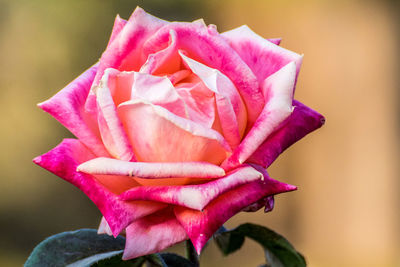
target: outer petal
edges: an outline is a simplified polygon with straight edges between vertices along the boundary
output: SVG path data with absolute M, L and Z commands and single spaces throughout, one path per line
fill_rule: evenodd
M 209 89 L 215 93 L 216 104 L 221 125 L 224 136 L 232 148 L 236 148 L 239 144 L 246 127 L 246 117 L 247 115 L 246 108 L 235 86 L 227 77 L 217 70 L 208 67 L 186 56 L 182 53 L 180 53 L 183 60 L 188 66 L 202 81 Z
M 92 176 L 87 174 L 77 172 L 76 169 L 78 165 L 95 157 L 79 140 L 73 139 L 64 139 L 64 141 L 52 150 L 34 159 L 35 163 L 71 183 L 77 187 L 82 191 L 94 202 L 108 222 L 114 236 L 117 236 L 121 230 L 128 226 L 131 222 L 141 217 L 145 216 L 165 207 L 164 204 L 146 201 L 136 201 L 129 202 L 121 201 L 118 196 L 110 191 Z
M 103 75 L 106 68 L 113 68 L 128 71 L 138 71 L 144 62 L 144 60 L 141 55 L 141 51 L 143 44 L 148 38 L 152 34 L 168 22 L 157 18 L 147 13 L 141 8 L 137 7 L 126 24 L 116 38 L 110 45 L 103 54 L 100 60 L 99 68 L 95 78 L 94 84 L 97 85 Z
M 93 86 L 97 86 L 102 77 L 106 69 L 111 68 L 127 71 L 138 71 L 145 60 L 142 57 L 142 48 L 143 44 L 148 37 L 168 22 L 157 18 L 147 13 L 141 8 L 137 7 L 125 25 L 113 39 L 109 44 L 100 59 L 98 69 L 95 78 L 93 82 Z M 94 94 L 91 92 L 88 97 L 85 106 L 86 110 L 90 113 L 95 113 L 95 105 L 96 103 Z
M 264 176 L 264 180 L 258 180 L 241 186 L 221 195 L 207 206 L 203 211 L 199 211 L 179 206 L 175 207 L 174 209 L 176 217 L 184 228 L 192 242 L 198 254 L 200 254 L 201 250 L 208 240 L 215 232 L 220 227 L 230 218 L 244 208 L 257 201 L 268 196 L 284 192 L 295 190 L 297 188 L 291 185 L 285 184 L 269 178 L 265 171 Z
M 97 70 L 97 64 L 90 68 L 73 81 L 62 90 L 48 100 L 39 104 L 38 106 L 51 115 L 83 142 L 86 146 L 90 148 L 92 152 L 98 156 L 107 156 L 109 155 L 102 143 L 97 125 L 97 121 L 85 113 L 83 106 Z
M 263 85 L 264 93 L 267 103 L 253 127 L 238 147 L 234 151 L 231 157 L 226 160 L 221 166 L 225 169 L 232 169 L 246 161 L 266 139 L 271 134 L 281 126 L 282 122 L 290 115 L 293 110 L 292 106 L 293 90 L 295 79 L 295 63 L 290 63 L 274 74 L 267 78 Z
M 121 16 L 117 15 L 115 19 L 114 24 L 112 31 L 107 47 L 109 47 L 111 44 L 117 37 L 124 27 L 126 25 L 127 21 L 119 17 Z
M 226 175 L 223 169 L 215 165 L 205 162 L 186 162 L 166 163 L 144 162 L 130 162 L 107 158 L 95 158 L 84 163 L 78 166 L 78 171 L 90 174 L 132 176 L 151 179 L 162 178 L 181 177 L 202 178 L 217 178 Z
M 218 165 L 225 159 L 230 151 L 229 146 L 220 134 L 214 130 L 205 128 L 201 125 L 175 115 L 164 108 L 140 101 L 130 101 L 122 104 L 118 107 L 118 113 L 123 123 L 136 155 L 140 161 L 151 162 L 182 162 L 189 161 L 193 162 L 202 161 L 209 162 Z
M 107 149 L 113 157 L 124 160 L 128 161 L 135 160 L 134 154 L 131 146 L 121 123 L 118 117 L 116 108 L 108 84 L 109 73 L 106 71 L 103 77 L 100 85 L 96 91 L 98 111 L 98 122 L 101 135 L 103 142 Z M 109 69 L 112 73 L 116 71 L 113 69 Z
M 310 108 L 295 100 L 293 102 L 294 110 L 290 117 L 288 118 L 283 127 L 278 130 L 269 137 L 253 154 L 247 161 L 248 162 L 255 163 L 265 167 L 267 167 L 287 148 L 311 132 L 321 127 L 324 123 L 325 119 L 322 115 Z
M 126 20 L 122 19 L 121 19 L 118 14 L 115 19 L 114 24 L 112 31 L 107 47 L 108 48 L 114 40 L 115 40 L 126 24 L 127 22 Z M 85 109 L 95 117 L 96 115 L 95 113 L 97 108 L 96 101 L 95 93 L 91 90 L 90 89 L 85 105 Z
M 172 204 L 194 209 L 201 210 L 214 199 L 220 195 L 230 190 L 239 186 L 256 180 L 260 180 L 263 176 L 260 172 L 249 166 L 244 166 L 233 171 L 224 177 L 207 183 L 196 185 L 170 186 L 155 186 L 139 187 L 133 188 L 125 192 L 120 197 L 125 200 L 150 200 Z
M 296 62 L 296 75 L 298 74 L 302 60 L 302 56 L 293 52 L 278 46 L 253 32 L 248 26 L 244 25 L 229 31 L 222 33 L 222 35 L 231 45 L 250 68 L 257 77 L 260 83 L 287 64 L 291 62 Z
M 155 52 L 163 49 L 168 45 L 170 32 L 172 30 L 176 32 L 177 36 L 177 48 L 186 51 L 190 57 L 212 68 L 220 70 L 224 74 L 234 83 L 242 97 L 246 105 L 248 113 L 248 124 L 252 125 L 261 111 L 264 105 L 264 100 L 261 93 L 257 79 L 249 68 L 235 51 L 219 34 L 213 27 L 209 28 L 205 27 L 202 23 L 193 23 L 173 22 L 165 26 L 158 31 L 146 41 L 146 46 L 151 46 Z
M 175 217 L 173 211 L 170 209 L 164 209 L 164 210 L 137 220 L 127 227 L 126 232 L 126 243 L 123 255 L 123 259 L 126 260 L 161 251 L 175 244 L 188 239 L 186 232 Z
M 269 39 L 266 39 L 269 41 L 275 44 L 275 45 L 279 45 L 282 39 L 280 38 L 273 38 Z

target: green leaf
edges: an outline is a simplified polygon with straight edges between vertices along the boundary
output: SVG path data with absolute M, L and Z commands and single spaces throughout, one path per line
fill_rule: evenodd
M 149 264 L 148 265 L 152 267 L 168 267 L 168 266 L 165 262 L 163 258 L 162 258 L 160 254 L 150 254 L 143 257 L 148 261 Z
M 304 257 L 298 252 L 295 249 L 284 237 L 265 227 L 253 224 L 247 223 L 227 232 L 222 229 L 215 235 L 215 239 L 218 246 L 225 255 L 227 255 L 239 249 L 242 245 L 246 236 L 261 244 L 264 248 L 266 257 L 270 266 L 300 267 L 307 266 Z
M 214 234 L 214 239 L 218 246 L 225 256 L 228 255 L 241 248 L 245 240 L 245 236 L 242 235 L 233 231 L 229 231 L 222 226 L 217 232 L 218 233 Z
M 104 254 L 107 252 L 114 252 L 119 251 L 124 248 L 125 240 L 123 237 L 114 238 L 107 235 L 99 235 L 95 229 L 79 229 L 81 230 L 60 233 L 52 236 L 46 239 L 36 246 L 25 263 L 25 267 L 60 266 L 65 266 L 86 258 L 99 254 L 103 254 L 103 255 L 98 258 L 100 261 L 101 257 L 110 258 L 113 254 Z
M 83 259 L 66 266 L 69 267 L 87 267 L 91 266 L 96 267 L 115 266 L 122 267 L 141 267 L 146 260 L 144 257 L 137 258 L 126 261 L 122 260 L 122 256 L 123 250 L 119 251 L 115 251 L 98 254 L 92 256 L 87 258 Z
M 173 253 L 162 253 L 160 254 L 167 266 L 172 267 L 196 267 L 196 265 L 191 262 L 187 259 L 183 257 Z

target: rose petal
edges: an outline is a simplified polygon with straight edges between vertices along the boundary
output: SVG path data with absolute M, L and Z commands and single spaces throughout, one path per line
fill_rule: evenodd
M 104 71 L 108 68 L 113 68 L 128 71 L 138 71 L 143 64 L 145 59 L 142 58 L 141 53 L 141 48 L 150 35 L 154 33 L 160 28 L 168 22 L 166 22 L 147 13 L 141 8 L 137 7 L 122 30 L 114 41 L 110 45 L 103 54 L 100 60 L 99 68 L 95 78 L 94 84 L 97 85 L 103 75 Z
M 229 146 L 219 133 L 211 129 L 206 128 L 189 120 L 177 116 L 166 109 L 152 104 L 137 100 L 132 100 L 121 104 L 118 108 L 118 111 L 136 155 L 140 161 L 151 162 L 195 162 L 200 161 L 209 162 L 218 165 L 225 159 L 230 151 Z
M 153 52 L 155 50 L 151 47 L 151 43 L 144 43 L 143 47 L 143 51 L 144 55 L 148 55 L 147 59 L 143 66 L 140 68 L 140 72 L 145 73 L 156 75 L 165 74 L 171 74 L 176 72 L 180 70 L 181 64 L 181 60 L 178 54 L 177 46 L 176 33 L 175 31 L 171 30 L 169 34 L 169 43 L 167 47 L 159 51 Z
M 122 259 L 127 260 L 149 254 L 159 252 L 175 244 L 183 241 L 188 238 L 185 231 L 175 217 L 173 211 L 170 209 L 165 209 L 154 214 L 142 218 L 135 221 L 126 228 L 126 243 Z
M 111 44 L 117 37 L 124 27 L 126 25 L 127 21 L 119 17 L 121 16 L 117 15 L 115 19 L 113 27 L 109 41 L 107 46 L 108 48 Z
M 125 192 L 120 197 L 125 200 L 149 200 L 182 206 L 198 210 L 202 210 L 207 204 L 220 195 L 236 187 L 252 181 L 261 179 L 263 177 L 261 173 L 249 166 L 244 166 L 233 171 L 224 177 L 207 183 L 195 185 L 171 186 L 150 186 L 133 188 Z
M 136 160 L 131 146 L 122 124 L 117 115 L 117 110 L 115 105 L 108 84 L 109 72 L 115 74 L 115 69 L 108 69 L 105 73 L 98 88 L 97 87 L 96 92 L 98 111 L 98 123 L 102 139 L 105 146 L 111 155 L 116 158 L 128 161 L 132 160 Z
M 208 67 L 186 56 L 181 52 L 179 53 L 183 60 L 188 66 L 202 81 L 209 89 L 215 93 L 216 103 L 218 113 L 224 137 L 232 148 L 236 148 L 239 144 L 246 127 L 246 117 L 247 115 L 246 108 L 234 84 L 223 74 L 219 71 Z
M 147 201 L 130 201 L 132 202 L 121 201 L 118 196 L 109 190 L 92 176 L 84 173 L 80 173 L 76 171 L 77 166 L 95 157 L 79 140 L 73 139 L 65 139 L 58 146 L 46 153 L 33 159 L 35 163 L 51 172 L 76 186 L 82 191 L 94 202 L 108 222 L 114 236 L 117 236 L 121 230 L 128 226 L 134 220 L 152 213 L 165 207 L 165 204 Z
M 266 139 L 269 135 L 273 133 L 291 113 L 293 111 L 292 104 L 294 81 L 295 83 L 296 67 L 293 61 L 266 79 L 263 84 L 263 88 L 267 103 L 253 127 L 238 147 L 234 151 L 230 158 L 229 158 L 221 165 L 224 169 L 228 170 L 240 165 L 248 159 Z
M 203 178 L 217 178 L 226 175 L 223 169 L 215 165 L 205 162 L 177 162 L 167 163 L 163 162 L 159 163 L 151 162 L 130 162 L 108 158 L 96 158 L 79 165 L 77 170 L 85 173 L 92 174 L 108 175 L 133 176 L 152 179 L 161 178 L 180 177 Z
M 129 19 L 126 24 L 112 42 L 110 42 L 104 53 L 102 55 L 99 62 L 99 66 L 93 82 L 93 86 L 97 86 L 102 77 L 106 69 L 111 68 L 127 71 L 138 71 L 145 61 L 142 57 L 142 49 L 143 44 L 148 38 L 152 34 L 168 22 L 166 22 L 149 14 L 139 7 L 137 7 Z M 96 103 L 94 94 L 90 93 L 84 108 L 90 113 L 95 113 L 95 105 Z
M 264 105 L 264 101 L 259 86 L 257 79 L 249 68 L 231 46 L 227 43 L 225 39 L 220 36 L 213 27 L 208 28 L 200 23 L 171 22 L 160 29 L 146 41 L 146 45 L 150 47 L 154 50 L 149 52 L 155 52 L 164 49 L 168 44 L 171 30 L 175 31 L 177 35 L 177 48 L 186 51 L 189 57 L 206 65 L 212 68 L 217 69 L 229 78 L 235 85 L 247 107 L 248 117 L 248 125 L 252 125 L 260 113 Z
M 266 39 L 269 41 L 275 44 L 275 45 L 279 45 L 282 39 L 280 38 L 269 38 L 271 39 Z
M 291 62 L 295 62 L 296 66 L 296 75 L 298 74 L 302 61 L 302 56 L 298 54 L 278 46 L 260 36 L 254 32 L 247 26 L 244 25 L 221 34 L 232 46 L 257 77 L 260 83 L 272 74 Z
M 268 196 L 264 198 L 244 208 L 243 211 L 248 212 L 255 212 L 262 208 L 263 207 L 265 207 L 264 212 L 266 213 L 273 210 L 274 206 L 274 196 Z
M 88 93 L 97 70 L 97 64 L 87 70 L 58 93 L 49 99 L 37 105 L 46 112 L 47 112 L 60 122 L 64 126 L 68 129 L 88 147 L 92 152 L 98 156 L 108 156 L 109 154 L 102 143 L 96 121 L 91 117 L 85 113 L 83 107 Z
M 155 76 L 148 74 L 143 73 L 135 72 L 134 77 L 134 82 L 132 86 L 132 95 L 131 99 L 141 99 L 151 103 L 155 105 L 160 106 L 165 108 L 176 115 L 184 118 L 188 118 L 188 111 L 186 106 L 184 102 L 179 95 L 171 82 L 167 77 L 161 77 Z
M 257 201 L 268 196 L 294 190 L 297 188 L 294 186 L 279 182 L 268 177 L 265 171 L 263 181 L 261 180 L 254 181 L 238 187 L 221 195 L 206 206 L 204 210 L 198 211 L 180 206 L 176 206 L 174 209 L 176 217 L 183 227 L 191 240 L 198 254 L 200 254 L 201 250 L 211 236 L 230 218 L 244 208 Z
M 251 156 L 247 161 L 248 162 L 255 163 L 265 167 L 270 166 L 273 161 L 287 148 L 311 132 L 319 128 L 324 124 L 325 120 L 323 116 L 317 112 L 301 103 L 295 100 L 293 102 L 294 110 L 283 126 L 269 137 L 263 143 Z
M 212 128 L 215 130 L 219 129 L 213 128 L 213 124 L 216 122 L 216 118 L 215 103 L 214 93 L 210 90 L 200 81 L 196 83 L 180 83 L 175 87 L 179 95 L 183 100 L 187 108 L 188 114 L 190 120 L 202 125 L 207 128 Z
M 111 230 L 107 222 L 104 217 L 102 217 L 98 230 L 97 234 L 106 234 L 111 236 L 113 235 Z

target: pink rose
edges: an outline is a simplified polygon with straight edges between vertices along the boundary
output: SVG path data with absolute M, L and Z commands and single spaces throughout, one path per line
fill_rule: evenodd
M 214 25 L 206 26 L 202 20 L 191 22 L 169 22 L 156 18 L 137 8 L 127 22 L 117 16 L 108 45 L 100 60 L 54 96 L 38 106 L 54 117 L 75 135 L 78 139 L 67 139 L 49 152 L 34 159 L 35 163 L 75 185 L 93 201 L 104 215 L 98 232 L 116 235 L 125 230 L 127 239 L 123 259 L 128 259 L 158 251 L 190 238 L 198 253 L 217 229 L 232 216 L 244 209 L 255 210 L 264 205 L 268 211 L 273 208 L 273 195 L 297 189 L 296 187 L 271 179 L 265 169 L 289 146 L 323 124 L 323 117 L 315 111 L 293 99 L 294 87 L 302 60 L 302 56 L 278 46 L 280 39 L 263 39 L 245 26 L 220 34 Z

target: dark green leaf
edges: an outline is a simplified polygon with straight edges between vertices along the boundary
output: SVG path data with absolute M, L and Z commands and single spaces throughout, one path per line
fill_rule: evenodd
M 122 255 L 123 251 L 115 251 L 111 252 L 108 252 L 91 256 L 92 257 L 85 258 L 69 265 L 66 267 L 103 267 L 107 266 L 122 267 L 141 267 L 146 260 L 144 257 L 137 258 L 126 261 L 122 260 Z
M 42 267 L 51 266 L 65 266 L 94 255 L 109 252 L 118 251 L 124 248 L 125 240 L 123 237 L 114 238 L 107 235 L 98 235 L 97 230 L 91 229 L 79 229 L 81 230 L 60 233 L 50 237 L 41 242 L 38 246 L 35 247 L 25 264 L 26 267 L 33 267 L 38 266 Z M 109 255 L 105 254 L 106 258 L 111 256 L 112 254 Z
M 148 261 L 149 265 L 149 266 L 154 267 L 168 267 L 166 263 L 164 261 L 160 254 L 150 254 L 152 255 L 147 255 L 143 257 Z
M 233 231 L 229 231 L 222 226 L 216 233 L 214 236 L 214 240 L 215 240 L 217 245 L 223 253 L 225 255 L 226 255 L 230 254 L 239 249 L 240 249 L 244 242 L 245 238 L 244 236 Z
M 196 267 L 196 265 L 191 262 L 187 259 L 183 257 L 173 253 L 160 253 L 161 256 L 168 267 Z
M 253 224 L 246 223 L 232 230 L 218 233 L 215 236 L 217 244 L 225 255 L 232 253 L 241 247 L 246 236 L 254 240 L 263 246 L 266 252 L 266 257 L 270 266 L 299 267 L 307 266 L 304 257 L 298 252 L 294 248 L 284 237 L 265 227 Z

